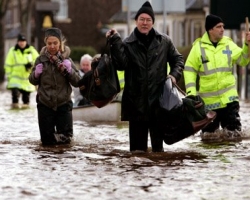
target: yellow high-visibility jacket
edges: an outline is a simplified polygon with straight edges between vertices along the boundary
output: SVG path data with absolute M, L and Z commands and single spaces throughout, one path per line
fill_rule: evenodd
M 117 71 L 119 81 L 121 90 L 125 89 L 124 88 L 125 81 L 124 78 L 124 71 Z
M 197 39 L 193 44 L 192 48 L 186 61 L 184 71 L 184 76 L 186 91 L 187 95 L 200 95 L 204 101 L 207 109 L 212 110 L 220 108 L 226 107 L 227 103 L 235 101 L 239 101 L 238 93 L 236 86 L 236 81 L 235 77 L 233 73 L 233 68 L 235 64 L 241 66 L 245 66 L 249 63 L 250 59 L 248 57 L 248 46 L 244 43 L 242 49 L 234 43 L 231 38 L 225 36 L 218 42 L 216 49 L 211 42 L 206 31 L 202 37 Z M 197 77 L 199 77 L 198 88 L 196 87 L 196 83 Z
M 16 44 L 16 46 L 15 47 L 11 47 L 8 52 L 5 62 L 5 64 L 4 68 L 8 83 L 7 84 L 7 89 L 16 88 L 29 92 L 35 91 L 35 86 L 30 83 L 28 78 L 31 71 L 31 67 L 30 69 L 26 69 L 25 65 L 29 63 L 33 65 L 35 61 L 39 54 L 36 49 L 32 46 L 28 45 L 23 51 L 23 54 Z

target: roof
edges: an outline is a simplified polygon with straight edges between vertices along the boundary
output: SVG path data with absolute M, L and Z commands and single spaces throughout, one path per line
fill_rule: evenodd
M 186 0 L 186 11 L 193 10 L 202 9 L 206 6 L 209 6 L 209 0 Z M 126 23 L 127 21 L 128 15 L 127 17 L 127 12 L 120 11 L 118 12 L 110 18 L 110 22 L 113 23 Z M 135 12 L 131 12 L 130 17 L 130 19 L 132 19 L 134 18 L 136 14 Z M 157 14 L 162 14 L 160 13 L 154 13 Z

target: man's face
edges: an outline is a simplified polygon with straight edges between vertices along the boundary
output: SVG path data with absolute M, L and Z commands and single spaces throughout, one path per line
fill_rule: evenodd
M 22 40 L 18 41 L 18 46 L 22 49 L 24 49 L 26 47 L 27 41 L 26 40 L 22 41 L 20 41 Z
M 141 13 L 143 14 L 139 15 L 136 21 L 136 25 L 140 33 L 147 35 L 152 28 L 153 26 L 153 20 L 151 16 L 145 13 Z
M 209 34 L 211 38 L 211 39 L 213 42 L 217 42 L 221 39 L 222 39 L 224 32 L 224 23 L 219 23 L 211 29 L 209 30 Z

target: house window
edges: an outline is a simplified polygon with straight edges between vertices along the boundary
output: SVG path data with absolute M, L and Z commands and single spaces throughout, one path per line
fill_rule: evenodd
M 68 18 L 68 0 L 50 0 L 53 2 L 58 2 L 59 6 L 59 11 L 55 14 L 55 18 L 59 20 L 63 20 Z
M 12 14 L 10 10 L 7 10 L 5 16 L 5 25 L 9 26 L 13 24 L 13 16 L 10 14 Z
M 5 22 L 5 28 L 11 28 L 16 27 L 20 25 L 19 10 L 17 6 L 13 6 L 13 7 L 7 10 L 4 18 Z

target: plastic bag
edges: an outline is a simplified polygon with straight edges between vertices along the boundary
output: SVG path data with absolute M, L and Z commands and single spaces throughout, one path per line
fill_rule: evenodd
M 187 96 L 183 98 L 183 102 L 181 106 L 174 108 L 170 111 L 166 111 L 165 109 L 162 109 L 159 125 L 164 133 L 164 142 L 169 145 L 173 144 L 182 140 L 196 133 L 205 127 L 214 120 L 216 116 L 216 112 L 207 110 L 206 111 L 204 102 L 201 97 L 197 95 L 198 96 Z
M 182 99 L 180 95 L 178 90 L 174 84 L 172 84 L 172 79 L 169 77 L 168 77 L 165 82 L 162 94 L 159 99 L 159 101 L 161 108 L 165 109 L 165 110 L 169 111 L 182 105 Z
M 195 96 L 189 95 L 191 96 L 186 96 L 185 92 L 184 92 L 175 84 L 173 84 L 171 79 L 172 78 L 168 77 L 165 82 L 162 94 L 159 99 L 161 110 L 159 113 L 159 125 L 164 133 L 164 142 L 169 145 L 173 144 L 182 140 L 196 133 L 205 127 L 214 120 L 216 116 L 216 112 L 206 110 L 204 101 L 202 99 L 199 95 Z M 181 94 L 183 94 L 183 99 L 181 95 Z

